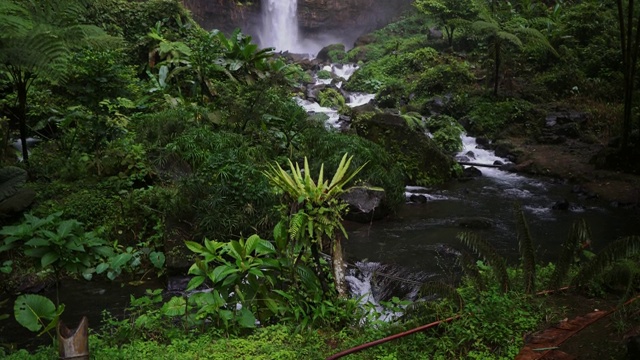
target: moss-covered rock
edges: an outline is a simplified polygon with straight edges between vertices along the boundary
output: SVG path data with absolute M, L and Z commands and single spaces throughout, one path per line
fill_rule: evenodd
M 448 156 L 442 153 L 436 143 L 422 132 L 409 126 L 404 118 L 398 115 L 385 113 L 359 113 L 355 118 L 352 125 L 358 135 L 381 145 L 397 160 L 404 172 L 406 184 L 429 185 L 441 183 L 451 178 L 453 160 Z
M 317 55 L 316 58 L 317 61 L 325 63 L 338 63 L 342 62 L 346 60 L 347 56 L 344 44 L 337 43 L 339 44 L 332 44 L 325 47 L 320 50 Z

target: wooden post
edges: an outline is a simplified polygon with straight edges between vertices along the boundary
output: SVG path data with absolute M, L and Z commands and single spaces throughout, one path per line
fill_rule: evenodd
M 59 359 L 66 359 L 89 360 L 88 326 L 88 318 L 84 315 L 76 329 L 68 329 L 62 321 L 59 322 L 57 328 L 57 335 L 59 351 Z

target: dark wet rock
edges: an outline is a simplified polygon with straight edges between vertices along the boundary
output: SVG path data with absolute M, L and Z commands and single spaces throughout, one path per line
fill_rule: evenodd
M 493 145 L 494 149 L 494 152 L 496 156 L 504 158 L 513 153 L 515 147 L 511 142 L 504 140 L 499 140 Z
M 552 205 L 552 210 L 564 210 L 562 211 L 569 210 L 569 209 L 571 205 L 565 198 L 564 200 L 560 201 L 557 202 Z
M 459 251 L 452 247 L 446 244 L 437 244 L 435 248 L 436 253 L 441 256 L 446 257 L 452 257 L 456 258 L 462 254 Z
M 326 84 L 314 84 L 307 87 L 307 89 L 306 96 L 308 100 L 316 102 L 318 101 L 320 92 L 328 87 Z
M 469 157 L 471 159 L 476 159 L 475 153 L 474 152 L 470 150 L 471 151 L 466 152 L 465 155 Z
M 638 205 L 637 203 L 633 202 L 624 202 L 614 201 L 610 203 L 611 207 L 625 209 L 632 209 L 637 207 Z
M 464 155 L 456 155 L 455 158 L 456 161 L 461 162 L 470 162 L 471 160 L 468 156 Z
M 493 227 L 494 223 L 492 219 L 481 217 L 470 217 L 468 218 L 462 218 L 457 221 L 457 226 L 464 228 L 471 229 L 488 229 Z
M 566 136 L 556 135 L 551 134 L 553 135 L 542 135 L 537 138 L 538 143 L 543 144 L 548 144 L 555 145 L 562 144 L 566 142 Z
M 491 144 L 491 143 L 489 139 L 485 137 L 477 137 L 476 139 L 476 143 L 479 148 L 484 149 L 488 148 Z
M 483 175 L 482 171 L 477 168 L 473 166 L 472 166 L 465 168 L 463 171 L 463 177 L 470 177 L 468 178 L 480 177 Z
M 340 114 L 339 117 L 339 121 L 347 123 L 350 123 L 351 121 L 351 117 L 346 115 Z
M 191 276 L 169 276 L 167 280 L 167 291 L 170 292 L 181 292 L 179 293 L 186 291 L 188 284 L 192 278 Z
M 504 162 L 503 162 L 499 160 L 495 160 L 493 163 L 493 165 L 497 166 L 501 166 L 505 165 Z
M 357 38 L 354 44 L 354 47 L 358 47 L 367 45 L 375 42 L 376 40 L 376 36 L 372 33 L 368 33 Z
M 508 163 L 503 165 L 500 168 L 500 170 L 510 172 L 517 172 L 516 165 L 512 163 Z
M 431 115 L 437 115 L 441 113 L 446 112 L 446 110 L 449 106 L 451 102 L 451 95 L 446 95 L 444 96 L 435 96 L 428 100 L 424 105 L 420 112 L 424 114 Z
M 385 198 L 385 193 L 384 189 L 365 186 L 355 186 L 357 187 L 352 187 L 340 197 L 349 205 L 349 210 L 345 217 L 345 219 L 358 222 L 366 223 L 383 218 L 389 212 L 385 210 L 384 202 Z
M 356 269 L 352 269 L 354 277 L 364 282 L 369 282 L 371 285 L 371 292 L 374 298 L 378 301 L 388 301 L 395 297 L 402 299 L 413 299 L 422 283 L 427 280 L 428 275 L 414 270 L 410 270 L 396 265 L 390 264 L 363 263 L 358 265 Z M 407 281 L 398 281 L 398 279 L 403 279 Z
M 417 194 L 412 194 L 409 198 L 409 200 L 413 203 L 418 203 L 423 204 L 427 202 L 427 198 L 425 195 Z
M 436 28 L 431 28 L 429 29 L 428 38 L 434 40 L 438 40 L 443 39 L 443 35 L 442 31 Z
M 532 160 L 527 160 L 514 166 L 515 173 L 516 172 L 534 174 L 540 174 L 541 172 L 536 163 Z
M 555 134 L 566 137 L 570 138 L 575 139 L 579 138 L 581 134 L 579 127 L 579 125 L 575 123 L 566 123 L 568 124 L 563 124 L 558 126 L 553 129 Z
M 35 199 L 37 193 L 32 189 L 28 188 L 24 188 L 19 190 L 14 194 L 10 197 L 0 203 L 0 217 L 5 216 L 11 216 L 15 214 L 19 215 L 31 205 Z

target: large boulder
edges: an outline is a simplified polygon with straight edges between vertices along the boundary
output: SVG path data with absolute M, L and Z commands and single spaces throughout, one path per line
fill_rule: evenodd
M 319 51 L 316 57 L 316 61 L 323 63 L 335 63 L 340 62 L 346 59 L 346 54 L 345 45 L 340 43 L 336 43 L 338 44 L 333 44 L 326 46 Z
M 452 173 L 453 159 L 441 152 L 436 143 L 419 129 L 409 126 L 404 118 L 400 115 L 385 113 L 365 113 L 359 112 L 354 114 L 352 125 L 358 135 L 383 146 L 393 158 L 400 162 L 405 174 L 405 183 L 424 186 L 441 183 L 451 178 Z
M 383 217 L 389 213 L 385 209 L 384 205 L 385 193 L 384 189 L 376 187 L 362 186 L 356 186 L 351 188 L 341 196 L 342 200 L 349 204 L 349 211 L 345 217 L 348 220 L 364 223 L 366 223 L 383 218 Z

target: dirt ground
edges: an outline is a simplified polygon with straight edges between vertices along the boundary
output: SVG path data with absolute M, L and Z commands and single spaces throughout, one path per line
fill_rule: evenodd
M 573 184 L 580 185 L 585 191 L 595 194 L 600 198 L 625 204 L 638 204 L 640 197 L 640 176 L 613 171 L 596 169 L 594 165 L 589 163 L 590 159 L 601 149 L 603 145 L 588 144 L 575 140 L 569 140 L 565 143 L 560 145 L 535 144 L 524 138 L 510 138 L 509 141 L 522 151 L 518 166 L 522 171 L 567 180 Z

